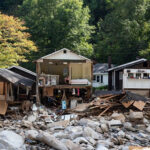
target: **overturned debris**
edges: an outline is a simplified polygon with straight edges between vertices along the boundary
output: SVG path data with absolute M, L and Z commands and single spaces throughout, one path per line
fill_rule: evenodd
M 120 110 L 122 111 L 127 109 L 125 108 L 133 108 L 131 107 L 137 108 L 137 109 L 142 111 L 145 107 L 147 103 L 148 106 L 148 99 L 142 96 L 129 92 L 112 92 L 112 94 L 108 93 L 104 95 L 104 94 L 97 96 L 94 100 L 89 103 L 84 103 L 77 106 L 73 111 L 81 115 L 81 116 L 96 115 L 101 116 L 109 110 Z

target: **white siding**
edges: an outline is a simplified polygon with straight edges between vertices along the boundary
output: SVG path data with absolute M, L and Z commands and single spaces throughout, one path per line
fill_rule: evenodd
M 123 88 L 126 89 L 150 89 L 150 69 L 124 69 L 123 78 Z M 129 72 L 126 70 L 130 70 L 130 73 L 133 73 L 134 77 L 133 78 L 129 78 L 128 75 Z M 147 73 L 149 77 L 146 79 L 143 78 L 143 74 L 146 73 Z M 136 73 L 141 73 L 141 78 L 138 78 L 137 80 L 136 75 Z
M 94 88 L 95 87 L 99 87 L 108 85 L 108 74 L 107 73 L 103 74 L 95 74 L 92 75 L 99 76 L 100 81 L 99 82 L 95 81 L 94 80 L 92 84 Z M 101 75 L 103 76 L 103 83 L 101 83 Z

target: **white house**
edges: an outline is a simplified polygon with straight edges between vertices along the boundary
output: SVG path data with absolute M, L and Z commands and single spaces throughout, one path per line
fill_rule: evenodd
M 143 58 L 125 64 L 119 65 L 121 66 L 114 67 L 108 70 L 109 76 L 109 90 L 121 90 L 130 91 L 134 93 L 148 97 L 150 97 L 150 61 L 147 60 Z
M 107 73 L 108 68 L 108 64 L 106 63 L 98 63 L 94 65 L 93 68 L 93 87 L 97 87 L 106 86 L 108 85 L 108 71 Z

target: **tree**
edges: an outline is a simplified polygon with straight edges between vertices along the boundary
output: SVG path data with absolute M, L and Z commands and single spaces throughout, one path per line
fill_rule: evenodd
M 16 15 L 17 9 L 18 9 L 18 5 L 21 5 L 23 1 L 24 0 L 0 0 L 0 11 L 6 14 L 6 13 L 10 15 Z
M 111 55 L 112 57 L 113 63 L 117 64 L 121 64 L 130 61 L 135 60 L 141 50 L 147 48 L 149 39 L 149 34 L 148 36 L 149 28 L 149 24 L 146 20 L 145 17 L 149 3 L 149 0 L 121 0 L 116 3 L 112 12 L 106 15 L 105 19 L 99 21 L 99 31 L 97 35 L 97 41 L 95 47 L 95 52 L 97 55 L 97 59 L 104 61 L 106 61 L 108 56 Z
M 90 37 L 92 32 L 93 32 L 94 27 L 89 25 L 89 17 L 90 19 L 89 11 L 88 7 L 83 8 L 83 4 L 82 0 L 28 0 L 24 0 L 23 4 L 20 9 L 20 13 L 22 16 L 22 18 L 26 21 L 26 25 L 30 28 L 29 29 L 28 31 L 32 34 L 32 38 L 36 43 L 39 47 L 40 51 L 40 56 L 42 56 L 49 53 L 54 51 L 55 49 L 59 49 L 65 47 L 84 55 L 89 56 L 91 55 L 93 51 L 92 44 L 89 44 Z
M 21 62 L 26 62 L 28 61 L 26 58 L 30 53 L 37 50 L 36 47 L 32 41 L 28 40 L 28 39 L 30 36 L 30 34 L 25 32 L 25 31 L 27 28 L 25 27 L 23 22 L 22 22 L 18 19 L 11 16 L 3 15 L 5 14 L 0 14 L 0 68 L 3 68 L 8 67 L 12 65 L 17 65 Z

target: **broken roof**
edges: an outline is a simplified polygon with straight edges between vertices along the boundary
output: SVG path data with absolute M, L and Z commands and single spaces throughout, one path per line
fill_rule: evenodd
M 66 48 L 62 48 L 64 49 L 61 49 L 57 51 L 42 57 L 39 59 L 35 61 L 38 62 L 43 62 L 43 59 L 50 60 L 56 60 L 65 61 L 67 60 L 70 61 L 68 60 L 72 61 L 70 60 L 77 61 L 82 61 L 87 60 L 91 61 L 91 60 L 83 56 L 77 54 Z
M 110 71 L 116 70 L 117 71 L 131 66 L 142 63 L 142 62 L 146 62 L 148 60 L 143 58 L 141 59 L 139 59 L 128 63 L 117 66 L 109 69 L 107 70 Z
M 36 77 L 36 73 L 33 72 L 27 69 L 20 66 L 12 66 L 7 69 L 12 70 L 13 68 L 23 71 Z
M 7 69 L 0 69 L 0 77 L 1 77 L 6 80 L 17 86 L 18 85 L 26 86 L 27 87 L 31 87 L 33 85 L 34 81 L 18 74 L 11 71 Z
M 94 65 L 93 68 L 93 73 L 106 73 L 108 70 L 108 63 L 98 63 Z M 110 65 L 113 67 L 114 67 L 114 65 Z

